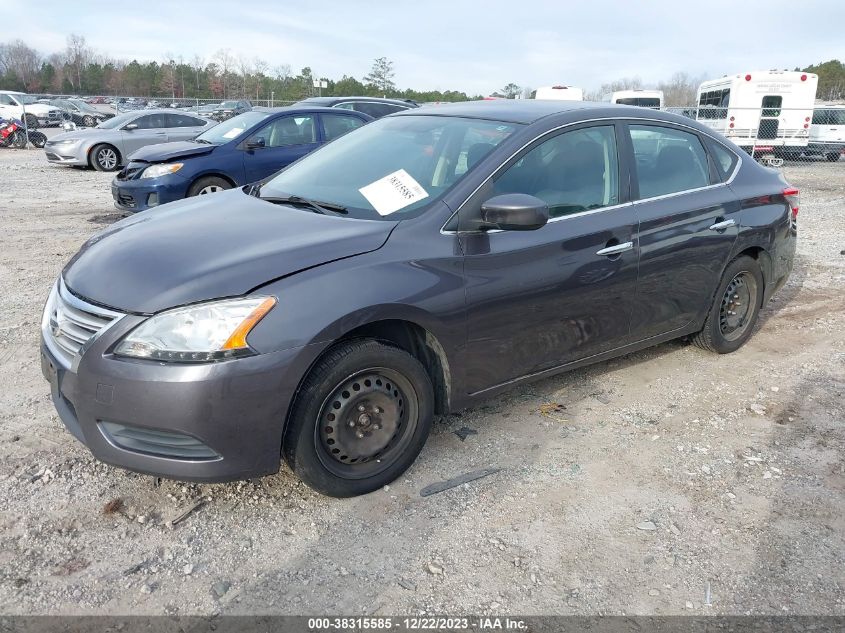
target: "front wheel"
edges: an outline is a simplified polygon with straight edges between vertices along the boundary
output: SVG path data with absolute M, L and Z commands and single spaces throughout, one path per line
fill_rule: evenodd
M 37 132 L 29 132 L 29 141 L 37 148 L 43 148 L 46 144 L 47 138 L 45 134 L 35 131 Z
M 12 146 L 17 149 L 25 149 L 27 144 L 27 138 L 22 129 L 13 133 L 11 141 Z
M 91 152 L 91 164 L 96 170 L 106 172 L 118 170 L 120 161 L 117 149 L 110 145 L 106 144 L 95 145 Z
M 828 162 L 835 162 L 839 160 L 842 153 L 838 152 L 832 152 L 825 155 Z
M 747 256 L 741 256 L 729 263 L 726 268 L 703 328 L 693 339 L 694 343 L 701 348 L 722 354 L 732 352 L 740 348 L 750 337 L 757 321 L 763 297 L 764 283 L 761 268 L 756 260 Z
M 96 121 L 93 116 L 89 115 L 85 115 L 82 120 L 82 122 L 83 126 L 88 127 L 94 127 L 96 123 Z
M 205 195 L 226 190 L 232 187 L 231 183 L 222 178 L 216 177 L 204 177 L 193 183 L 188 191 L 187 196 L 191 197 L 199 195 Z
M 431 381 L 425 369 L 417 359 L 403 350 L 375 340 L 361 339 L 341 343 L 328 352 L 309 373 L 295 400 L 283 441 L 283 456 L 294 473 L 313 489 L 332 497 L 350 497 L 374 491 L 396 479 L 413 463 L 423 447 L 431 428 L 434 414 L 434 396 Z

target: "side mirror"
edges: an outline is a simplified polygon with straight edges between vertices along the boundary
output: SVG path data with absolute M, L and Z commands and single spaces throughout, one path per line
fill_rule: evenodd
M 255 149 L 264 148 L 266 144 L 265 138 L 261 137 L 257 137 L 249 140 L 246 144 L 247 149 Z
M 483 203 L 481 209 L 481 217 L 485 228 L 496 228 L 504 230 L 536 230 L 545 225 L 549 219 L 549 207 L 542 199 L 526 194 L 514 193 L 496 196 Z
M 130 131 L 134 130 L 138 128 L 138 124 L 134 123 L 129 123 L 122 128 L 125 130 Z

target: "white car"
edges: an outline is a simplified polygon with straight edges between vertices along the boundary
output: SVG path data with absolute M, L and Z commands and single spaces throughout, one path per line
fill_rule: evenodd
M 34 129 L 42 125 L 61 125 L 61 111 L 53 106 L 38 102 L 36 97 L 19 92 L 2 90 L 0 94 L 0 117 L 8 119 L 18 119 L 25 122 L 28 128 Z
M 814 108 L 808 146 L 804 153 L 808 155 L 822 155 L 830 162 L 838 161 L 845 149 L 845 105 L 822 105 Z

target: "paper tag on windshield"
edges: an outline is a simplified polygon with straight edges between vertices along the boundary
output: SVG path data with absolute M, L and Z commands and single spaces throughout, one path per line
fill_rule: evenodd
M 358 190 L 380 215 L 389 215 L 417 201 L 425 198 L 429 195 L 417 181 L 402 168 Z
M 237 136 L 243 132 L 243 128 L 239 128 L 235 127 L 237 128 L 233 128 L 225 133 L 222 137 L 229 139 L 237 137 Z

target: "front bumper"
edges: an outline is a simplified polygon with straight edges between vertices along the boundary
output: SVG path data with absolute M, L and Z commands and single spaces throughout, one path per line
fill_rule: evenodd
M 87 154 L 84 150 L 81 143 L 74 143 L 65 145 L 61 144 L 53 144 L 48 141 L 44 148 L 45 154 L 49 163 L 77 166 L 88 166 L 88 161 Z
M 319 350 L 309 346 L 211 364 L 175 364 L 116 358 L 108 352 L 112 346 L 145 318 L 128 314 L 115 323 L 68 366 L 48 343 L 49 332 L 42 331 L 41 352 L 42 373 L 50 383 L 53 402 L 67 430 L 101 461 L 133 471 L 180 480 L 212 482 L 251 478 L 278 472 L 284 421 L 300 379 Z
M 116 178 L 112 180 L 111 191 L 115 207 L 122 211 L 133 213 L 185 198 L 190 184 L 188 180 L 176 174 L 169 174 L 164 176 L 153 178 L 122 180 Z

